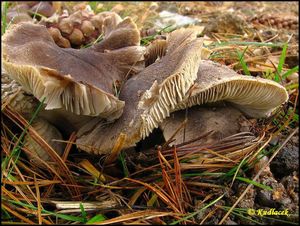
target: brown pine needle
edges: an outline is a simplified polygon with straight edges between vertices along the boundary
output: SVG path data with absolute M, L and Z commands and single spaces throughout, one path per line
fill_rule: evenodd
M 169 206 L 176 212 L 180 212 L 174 205 L 170 200 L 170 196 L 169 198 L 166 194 L 164 194 L 162 189 L 159 189 L 150 185 L 141 181 L 136 180 L 131 178 L 124 178 L 127 180 L 140 184 L 144 186 L 153 192 L 157 194 L 157 196 L 161 198 L 163 202 Z
M 38 221 L 40 225 L 42 224 L 42 220 L 41 211 L 42 210 L 40 197 L 40 193 L 38 184 L 36 182 L 36 177 L 34 173 L 34 179 L 36 192 L 37 204 L 37 209 Z
M 116 142 L 110 155 L 109 154 L 105 160 L 105 161 L 104 165 L 107 165 L 113 162 L 117 159 L 117 157 L 122 149 L 125 143 L 126 139 L 126 134 L 122 133 L 121 133 L 118 138 Z
M 76 138 L 76 136 L 74 132 L 70 135 L 70 137 L 65 148 L 62 158 L 63 161 L 66 162 L 68 156 L 72 146 Z M 50 185 L 46 192 L 45 191 L 44 197 L 48 197 L 52 191 L 53 187 L 54 189 L 54 184 Z M 53 181 L 57 180 L 58 178 L 58 177 L 56 174 L 53 179 Z
M 138 219 L 151 219 L 153 218 L 167 216 L 174 215 L 174 213 L 170 212 L 161 212 L 150 210 L 146 210 L 144 211 L 138 211 L 131 213 L 127 214 L 117 217 L 107 220 L 99 222 L 93 223 L 92 224 L 102 225 L 107 224 L 111 224 L 124 222 L 129 220 Z
M 1 207 L 15 216 L 24 222 L 28 223 L 29 224 L 33 225 L 36 224 L 32 221 L 24 217 L 15 211 L 11 209 L 3 203 L 1 203 Z

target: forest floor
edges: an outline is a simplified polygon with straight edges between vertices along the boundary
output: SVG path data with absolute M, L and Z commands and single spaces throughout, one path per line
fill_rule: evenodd
M 112 11 L 118 13 L 122 18 L 130 16 L 141 31 L 142 45 L 147 45 L 158 36 L 167 34 L 166 28 L 194 25 L 201 29 L 205 47 L 212 51 L 209 59 L 227 66 L 238 73 L 271 79 L 283 85 L 288 90 L 289 100 L 272 117 L 265 119 L 250 119 L 243 123 L 257 133 L 257 142 L 248 147 L 246 154 L 238 145 L 233 150 L 223 145 L 222 141 L 210 144 L 211 149 L 225 153 L 234 152 L 232 159 L 220 154 L 200 162 L 190 161 L 193 157 L 198 158 L 203 148 L 193 146 L 188 142 L 177 147 L 165 145 L 159 131 L 138 144 L 138 148 L 122 151 L 115 162 L 106 165 L 104 157 L 81 152 L 73 145 L 74 135 L 70 137 L 59 166 L 51 165 L 40 167 L 28 160 L 16 138 L 23 137 L 22 132 L 15 132 L 11 134 L 6 121 L 2 120 L 1 135 L 1 154 L 2 162 L 1 185 L 2 203 L 1 220 L 3 224 L 39 224 L 111 224 L 115 223 L 130 224 L 293 224 L 299 224 L 299 151 L 298 128 L 299 124 L 298 103 L 299 22 L 298 1 L 293 2 L 109 2 L 69 2 L 62 5 L 65 9 L 81 8 L 89 5 L 94 12 Z M 8 113 L 2 106 L 2 114 L 14 121 L 15 125 L 23 125 L 14 112 Z M 14 6 L 13 1 L 5 5 L 2 1 L 2 17 Z

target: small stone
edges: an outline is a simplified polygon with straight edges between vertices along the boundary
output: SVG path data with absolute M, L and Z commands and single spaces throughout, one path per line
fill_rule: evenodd
M 256 202 L 261 205 L 264 206 L 274 208 L 276 208 L 280 206 L 273 200 L 272 199 L 272 192 L 264 190 L 259 190 L 261 191 L 258 191 L 256 198 Z
M 276 137 L 273 137 L 269 143 L 270 144 L 273 146 L 277 145 L 279 141 L 279 137 L 278 136 L 274 136 Z
M 264 50 L 261 48 L 257 48 L 259 49 L 255 49 L 253 52 L 254 55 L 257 56 L 262 56 L 264 54 Z
M 274 19 L 270 19 L 269 22 L 272 26 L 275 22 Z
M 299 74 L 298 73 L 294 73 L 290 75 L 287 77 L 287 79 L 288 81 L 297 82 L 299 81 Z
M 246 33 L 245 31 L 248 27 L 247 23 L 241 17 L 234 15 L 230 13 L 225 13 L 227 14 L 222 14 L 217 17 L 213 20 L 208 23 L 205 28 L 203 32 L 203 34 L 211 35 L 211 33 L 224 33 L 239 34 L 243 35 Z
M 264 156 L 255 164 L 253 169 L 255 174 L 257 174 L 268 161 L 270 159 L 266 156 Z M 270 174 L 270 169 L 268 166 L 264 169 L 263 173 L 264 175 L 269 174 Z
M 271 171 L 272 171 L 275 177 L 280 179 L 283 177 L 288 175 L 294 171 L 298 171 L 299 167 L 299 160 L 298 162 L 299 156 L 299 147 L 297 147 L 292 144 L 288 145 L 281 150 L 273 160 L 270 164 Z
M 232 220 L 228 217 L 225 221 L 224 224 L 227 225 L 238 225 L 238 223 L 236 223 L 236 222 Z

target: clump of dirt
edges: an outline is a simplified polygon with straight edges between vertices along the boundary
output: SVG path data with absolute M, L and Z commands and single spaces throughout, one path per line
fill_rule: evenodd
M 295 161 L 299 159 L 299 147 L 298 134 L 297 134 L 288 142 L 286 146 L 282 148 L 282 149 L 277 155 L 271 163 L 270 166 L 271 170 L 275 177 L 275 178 L 282 179 L 282 178 L 291 174 L 299 169 L 299 161 Z

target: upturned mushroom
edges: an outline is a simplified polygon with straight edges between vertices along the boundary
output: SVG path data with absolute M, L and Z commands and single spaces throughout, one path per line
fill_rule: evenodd
M 101 154 L 110 153 L 118 138 L 122 133 L 126 137 L 123 148 L 128 148 L 133 146 L 139 141 L 149 135 L 153 129 L 157 127 L 183 99 L 194 82 L 201 59 L 201 53 L 203 40 L 196 37 L 197 33 L 192 29 L 182 29 L 172 32 L 167 38 L 167 51 L 164 57 L 147 67 L 139 73 L 127 81 L 121 89 L 119 98 L 126 103 L 122 116 L 111 124 L 103 123 L 96 119 L 87 124 L 79 130 L 78 134 L 77 145 L 80 149 L 97 154 Z
M 215 128 L 217 134 L 221 134 L 222 136 L 233 135 L 238 132 L 238 125 L 236 121 L 241 113 L 231 107 L 232 106 L 240 110 L 247 116 L 253 118 L 260 118 L 269 116 L 276 108 L 284 103 L 288 100 L 288 94 L 285 88 L 276 82 L 258 77 L 246 76 L 238 74 L 234 71 L 223 65 L 207 60 L 202 60 L 200 64 L 196 79 L 192 88 L 189 92 L 183 99 L 183 101 L 176 106 L 174 111 L 179 111 L 172 114 L 173 118 L 166 119 L 160 126 L 163 132 L 165 139 L 168 140 L 174 132 L 174 129 L 181 123 L 184 112 L 179 110 L 188 108 L 193 106 L 224 101 L 229 107 L 219 108 L 216 113 L 205 108 L 189 110 L 189 119 L 186 128 L 187 133 L 186 140 L 192 140 L 196 138 L 201 134 L 209 130 L 213 130 L 212 124 L 216 123 L 220 125 Z M 166 44 L 164 40 L 159 40 L 147 48 L 147 56 L 145 60 L 149 65 L 162 57 L 166 54 Z M 183 134 L 181 133 L 174 137 L 177 143 L 183 139 Z M 206 59 L 209 51 L 203 51 L 204 55 L 206 54 Z M 224 122 L 219 121 L 219 119 L 224 119 Z M 219 126 L 225 123 L 226 126 Z M 197 120 L 199 123 L 194 124 Z M 225 121 L 224 115 L 227 118 Z
M 147 67 L 126 81 L 126 75 L 136 61 L 140 61 L 145 50 L 137 46 L 138 40 L 133 34 L 125 43 L 109 41 L 114 40 L 125 30 L 135 29 L 133 23 L 128 20 L 116 26 L 115 33 L 111 31 L 103 43 L 87 49 L 78 50 L 70 49 L 61 49 L 53 44 L 54 42 L 43 27 L 26 23 L 15 27 L 4 37 L 4 66 L 14 79 L 22 84 L 25 90 L 33 94 L 40 100 L 46 96 L 46 109 L 63 109 L 67 112 L 72 112 L 76 122 L 76 114 L 88 116 L 84 121 L 77 117 L 82 122 L 75 126 L 78 130 L 76 143 L 79 149 L 96 154 L 103 154 L 110 153 L 120 136 L 125 136 L 124 148 L 132 147 L 138 142 L 146 137 L 166 119 L 172 112 L 196 105 L 220 101 L 226 101 L 252 117 L 265 117 L 289 98 L 284 87 L 270 80 L 240 75 L 227 67 L 205 60 L 210 52 L 202 47 L 203 40 L 197 37 L 197 32 L 193 29 L 181 29 L 173 32 L 167 36 L 167 40 L 159 42 L 159 50 L 154 46 L 148 47 L 146 63 Z M 119 97 L 114 96 L 112 88 L 116 81 L 124 82 L 120 89 Z M 33 42 L 24 43 L 33 32 L 41 36 Z M 37 53 L 39 57 L 32 55 L 37 52 L 37 48 L 45 48 L 45 53 Z M 62 63 L 62 56 L 71 58 Z M 26 59 L 17 54 L 23 52 Z M 52 59 L 54 55 L 59 59 Z M 271 99 L 275 95 L 277 99 Z
M 30 121 L 33 113 L 37 108 L 39 104 L 38 100 L 28 93 L 25 92 L 19 84 L 15 81 L 10 79 L 6 72 L 2 70 L 1 77 L 1 88 L 2 108 L 4 108 L 8 105 L 12 109 L 20 114 L 28 121 Z M 45 140 L 53 149 L 58 155 L 62 155 L 65 145 L 59 142 L 55 142 L 54 140 L 62 140 L 63 136 L 59 130 L 47 120 L 42 117 L 36 117 L 33 121 L 31 125 L 41 138 Z M 51 161 L 50 157 L 40 145 L 33 139 L 29 133 L 24 137 L 24 148 L 28 150 L 26 153 L 31 161 L 37 164 L 41 164 L 41 160 L 47 161 Z
M 200 65 L 195 83 L 189 94 L 185 96 L 183 101 L 178 105 L 176 109 L 183 109 L 187 107 L 220 101 L 226 101 L 237 108 L 250 117 L 256 118 L 260 118 L 268 116 L 279 106 L 288 100 L 288 94 L 286 90 L 282 85 L 270 80 L 257 77 L 247 76 L 238 74 L 234 71 L 223 65 L 207 60 L 203 60 Z
M 133 78 L 127 81 L 120 94 L 120 99 L 122 99 L 127 103 L 124 109 L 124 113 L 120 119 L 110 125 L 106 125 L 98 122 L 93 122 L 80 130 L 77 142 L 78 147 L 89 152 L 100 153 L 109 153 L 121 132 L 126 134 L 127 138 L 125 142 L 124 148 L 131 147 L 140 140 L 148 136 L 153 129 L 173 112 L 193 106 L 223 101 L 242 111 L 245 115 L 255 118 L 267 117 L 278 107 L 289 99 L 286 89 L 279 84 L 270 80 L 266 79 L 249 76 L 240 75 L 228 67 L 206 60 L 201 60 L 198 65 L 197 78 L 183 97 L 176 86 L 166 89 L 161 88 L 156 82 L 157 74 L 161 76 L 171 67 L 169 62 L 176 62 L 169 57 L 174 55 L 172 51 L 177 46 L 170 43 L 180 43 L 180 36 L 174 36 L 172 41 L 168 40 L 166 42 L 167 48 L 163 47 L 160 40 L 159 60 L 157 60 L 151 55 L 151 51 L 147 53 L 153 63 L 147 62 L 151 65 L 147 67 Z M 204 58 L 208 57 L 209 51 L 201 48 L 201 56 Z M 148 82 L 154 82 L 150 88 L 143 89 Z M 175 101 L 164 102 L 160 100 L 172 99 L 176 95 Z M 135 96 L 137 92 L 141 92 L 141 96 Z M 163 70 L 161 68 L 162 63 L 164 63 Z M 92 131 L 88 127 L 93 127 Z M 221 132 L 227 134 L 225 130 Z M 99 123 L 96 127 L 92 126 Z M 183 58 L 186 55 L 181 54 Z
M 143 66 L 144 47 L 139 46 L 139 32 L 136 26 L 130 18 L 126 18 L 117 24 L 113 17 L 107 17 L 104 21 L 103 27 L 104 31 L 104 44 L 100 43 L 101 47 L 97 49 L 97 45 L 86 49 L 63 49 L 57 46 L 48 32 L 45 26 L 31 23 L 22 23 L 13 26 L 4 34 L 2 45 L 3 49 L 2 64 L 6 72 L 1 75 L 6 84 L 2 84 L 1 95 L 9 105 L 24 116 L 28 120 L 40 101 L 44 100 L 45 108 L 40 112 L 39 116 L 32 125 L 49 144 L 56 149 L 58 154 L 62 154 L 63 145 L 57 145 L 51 139 L 62 139 L 61 134 L 50 124 L 53 123 L 60 131 L 68 133 L 75 131 L 87 122 L 99 117 L 108 120 L 113 120 L 122 114 L 124 103 L 116 95 L 117 83 L 121 83 L 131 75 L 139 71 Z M 49 160 L 49 156 L 27 136 L 27 143 L 34 154 L 38 155 L 44 160 Z M 122 38 L 118 40 L 118 46 L 112 40 L 117 32 Z M 127 37 L 123 33 L 127 34 L 129 29 L 131 36 Z
M 258 77 L 241 75 L 229 68 L 225 66 L 215 62 L 207 60 L 203 60 L 200 64 L 197 76 L 195 83 L 190 91 L 184 98 L 183 102 L 176 107 L 176 110 L 182 109 L 196 105 L 220 101 L 227 101 L 244 112 L 247 116 L 258 118 L 268 116 L 277 107 L 284 103 L 288 100 L 288 94 L 285 88 L 276 82 Z M 149 65 L 162 57 L 166 54 L 166 41 L 157 41 L 147 48 L 147 55 L 145 61 L 147 65 Z M 208 58 L 210 52 L 204 48 L 203 51 L 204 59 Z
M 8 74 L 15 80 L 22 85 L 23 89 L 32 94 L 40 101 L 45 97 L 46 110 L 57 109 L 63 109 L 76 115 L 93 116 L 99 116 L 111 120 L 118 118 L 122 113 L 124 102 L 118 99 L 115 95 L 115 84 L 124 80 L 130 71 L 138 70 L 137 66 L 143 59 L 144 48 L 136 44 L 139 39 L 139 33 L 135 25 L 129 17 L 118 24 L 115 28 L 118 33 L 122 28 L 126 33 L 129 26 L 132 35 L 128 38 L 123 37 L 119 42 L 119 45 L 114 47 L 109 51 L 100 43 L 101 48 L 97 49 L 97 44 L 92 48 L 80 49 L 80 50 L 69 48 L 64 49 L 57 46 L 44 26 L 30 23 L 21 23 L 13 26 L 4 34 L 2 46 L 3 50 L 3 65 Z M 115 31 L 110 31 L 104 42 L 109 42 L 110 36 Z

